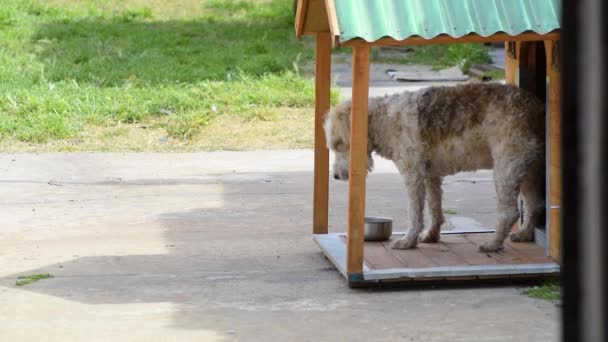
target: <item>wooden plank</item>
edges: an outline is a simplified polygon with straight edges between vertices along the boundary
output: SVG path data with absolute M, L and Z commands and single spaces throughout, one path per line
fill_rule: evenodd
M 339 24 L 337 17 L 334 0 L 325 0 L 326 10 L 329 23 L 329 27 L 332 37 L 332 41 L 334 46 L 338 46 L 340 33 Z
M 451 44 L 454 43 L 467 43 L 474 42 L 478 43 L 491 42 L 518 41 L 541 41 L 546 40 L 559 39 L 560 35 L 559 31 L 554 31 L 543 35 L 532 32 L 526 32 L 516 36 L 512 36 L 504 33 L 499 33 L 486 37 L 473 33 L 457 38 L 452 37 L 444 34 L 431 39 L 427 39 L 417 36 L 412 37 L 399 41 L 389 37 L 384 37 L 373 42 L 367 42 L 359 37 L 339 44 L 343 46 L 360 46 L 364 45 L 373 46 L 388 46 L 411 45 Z
M 549 185 L 550 189 L 549 194 L 549 202 L 550 206 L 560 206 L 561 200 L 561 168 L 555 166 L 552 163 L 549 167 Z
M 519 70 L 519 63 L 518 56 L 519 46 L 519 42 L 511 41 L 506 41 L 505 44 L 505 83 L 513 85 L 517 85 L 517 74 Z
M 558 141 L 553 141 L 549 143 L 549 159 L 550 163 L 557 166 L 561 166 L 561 150 L 560 148 L 556 148 L 559 141 L 561 141 L 561 136 L 558 137 L 550 137 L 551 141 L 552 140 L 554 139 Z
M 326 234 L 328 230 L 329 156 L 329 152 L 327 148 L 325 135 L 323 127 L 325 116 L 329 109 L 330 105 L 330 87 L 331 47 L 330 35 L 327 33 L 319 33 L 316 37 L 315 60 L 315 130 L 314 157 L 314 178 L 313 201 L 313 230 L 314 234 Z
M 553 115 L 553 119 L 549 121 L 549 137 L 553 137 L 559 139 L 561 138 L 561 120 L 559 120 L 559 113 L 554 112 L 551 103 L 549 103 L 548 107 L 548 112 L 549 116 Z M 551 88 L 551 82 L 547 85 Z
M 528 257 L 524 254 L 520 253 L 507 244 L 505 244 L 504 249 L 498 252 L 490 254 L 491 256 L 501 264 L 519 264 L 534 263 L 533 260 Z
M 552 40 L 544 41 L 547 61 L 548 93 L 547 105 L 548 103 L 549 137 L 549 165 L 548 170 L 549 184 L 548 195 L 550 206 L 547 231 L 549 243 L 549 253 L 551 257 L 559 262 L 561 254 L 561 158 L 555 156 L 561 154 L 561 64 L 560 58 L 561 52 L 558 50 L 561 42 Z
M 391 249 L 389 242 L 364 242 L 364 272 L 376 270 L 386 270 L 391 269 L 395 270 L 407 268 L 415 269 L 420 268 L 430 268 L 439 266 L 421 253 L 419 249 L 401 250 Z M 438 277 L 436 278 L 424 278 L 424 280 L 438 280 L 444 277 Z M 342 241 L 346 243 L 346 237 L 342 235 Z
M 517 251 L 507 244 L 505 244 L 503 250 L 495 253 L 487 253 L 500 264 L 513 264 L 534 263 L 534 260 L 533 260 L 524 254 Z M 492 234 L 467 234 L 465 237 L 472 242 L 477 246 L 487 241 L 492 238 Z
M 395 258 L 400 261 L 400 268 L 421 268 L 439 266 L 435 263 L 422 253 L 420 249 L 416 248 L 407 250 L 402 250 L 392 249 L 390 246 L 390 241 L 382 243 L 386 250 Z
M 382 242 L 376 241 L 364 242 L 364 263 L 363 267 L 365 271 L 366 267 L 368 267 L 371 269 L 399 268 L 403 266 L 400 261 L 390 255 L 389 253 L 382 244 Z M 346 246 L 347 240 L 346 235 L 340 235 L 342 241 Z
M 351 118 L 349 172 L 348 211 L 347 246 L 347 273 L 361 273 L 363 262 L 363 236 L 365 209 L 365 204 L 367 164 L 368 105 L 369 87 L 369 46 L 358 46 L 353 48 L 353 54 L 352 77 L 353 81 L 352 94 Z
M 561 212 L 560 208 L 549 208 L 549 220 L 551 223 L 551 227 L 549 248 L 549 254 L 553 260 L 560 261 L 561 259 L 561 235 L 562 231 L 561 222 Z
M 505 246 L 509 246 L 521 254 L 525 254 L 529 261 L 533 263 L 539 263 L 554 262 L 551 258 L 546 255 L 544 248 L 531 242 L 524 243 L 522 242 L 513 242 L 508 239 L 505 242 Z
M 468 244 L 456 244 L 450 245 L 450 251 L 465 261 L 469 265 L 486 265 L 497 264 L 499 263 L 496 259 L 492 258 L 492 253 L 481 253 L 477 250 L 477 246 L 472 243 Z
M 304 27 L 302 34 L 305 35 L 315 35 L 321 32 L 330 32 L 330 28 L 324 0 L 307 0 L 307 6 L 305 22 Z
M 534 263 L 533 260 L 524 254 L 517 251 L 507 244 L 505 244 L 503 250 L 496 253 L 488 253 L 491 257 L 498 261 L 501 264 L 515 264 L 530 263 Z M 471 241 L 477 246 L 489 240 L 493 236 L 490 234 L 470 234 L 465 237 Z
M 435 265 L 440 266 L 460 266 L 469 265 L 464 259 L 454 253 L 445 245 L 441 243 L 428 244 L 418 243 L 417 249 L 426 257 L 432 261 Z
M 533 243 L 512 242 L 508 240 L 505 242 L 505 246 L 509 246 L 515 250 L 520 254 L 525 255 L 528 260 L 527 264 L 528 263 L 540 263 L 555 262 L 552 258 L 547 256 L 544 248 L 540 246 Z
M 307 10 L 307 1 L 309 0 L 298 0 L 297 2 L 296 13 L 294 22 L 296 34 L 296 37 L 300 39 L 303 34 L 306 20 Z
M 449 247 L 450 244 L 467 244 L 472 243 L 463 236 L 459 234 L 441 234 L 440 239 L 440 241 Z
M 364 259 L 367 265 L 372 269 L 377 269 L 400 268 L 405 267 L 399 259 L 395 258 L 393 254 L 388 250 L 385 247 L 381 242 L 364 242 Z

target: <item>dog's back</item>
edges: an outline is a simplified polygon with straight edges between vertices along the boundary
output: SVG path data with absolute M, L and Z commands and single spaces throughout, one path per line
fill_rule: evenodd
M 544 133 L 544 108 L 542 104 L 533 94 L 513 86 L 494 83 L 473 83 L 452 87 L 432 87 L 420 91 L 417 104 L 418 128 L 425 142 L 435 144 L 450 138 L 464 135 L 468 131 L 474 130 L 482 126 L 489 139 L 506 134 L 511 134 L 514 128 L 527 135 L 537 136 Z
M 451 87 L 434 87 L 423 90 L 417 95 L 416 115 L 418 124 L 416 128 L 420 142 L 435 171 L 441 174 L 451 174 L 457 172 L 492 168 L 497 154 L 518 153 L 526 149 L 540 158 L 544 150 L 544 108 L 541 102 L 532 94 L 516 87 L 491 83 L 475 83 Z

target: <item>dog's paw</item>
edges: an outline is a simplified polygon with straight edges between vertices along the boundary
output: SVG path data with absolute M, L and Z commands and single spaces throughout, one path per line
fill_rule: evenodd
M 416 237 L 412 238 L 406 236 L 391 243 L 391 248 L 396 249 L 408 249 L 416 247 L 418 241 Z
M 484 243 L 480 245 L 479 244 L 478 251 L 484 253 L 493 252 L 497 252 L 503 249 L 504 249 L 504 245 L 501 243 L 494 241 L 488 241 Z
M 422 232 L 418 240 L 422 243 L 437 243 L 440 239 L 440 232 L 436 230 L 429 230 Z
M 511 241 L 516 242 L 528 242 L 533 240 L 533 235 L 534 234 L 525 232 L 519 231 L 511 233 L 510 237 Z

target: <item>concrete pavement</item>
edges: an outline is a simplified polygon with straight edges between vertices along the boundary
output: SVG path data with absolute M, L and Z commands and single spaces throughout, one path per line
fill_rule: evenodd
M 310 235 L 311 215 L 312 154 L 309 150 L 174 154 L 0 154 L 0 266 L 0 341 L 444 341 L 556 341 L 558 337 L 558 308 L 552 303 L 533 299 L 521 294 L 522 289 L 515 286 L 443 289 L 352 290 L 323 257 Z M 493 225 L 495 200 L 489 171 L 450 177 L 445 180 L 445 207 L 457 211 L 453 216 L 471 218 L 483 226 Z M 367 214 L 393 216 L 398 230 L 404 228 L 407 206 L 400 177 L 390 163 L 377 160 L 376 172 L 368 177 Z M 346 184 L 331 180 L 331 231 L 343 231 L 346 215 Z M 17 276 L 49 272 L 55 277 L 20 287 L 14 286 Z

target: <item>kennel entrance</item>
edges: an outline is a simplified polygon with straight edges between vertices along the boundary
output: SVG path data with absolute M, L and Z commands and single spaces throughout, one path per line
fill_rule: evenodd
M 431 280 L 443 281 L 490 278 L 505 279 L 553 275 L 559 272 L 560 238 L 560 138 L 560 32 L 561 2 L 557 0 L 425 0 L 393 0 L 377 1 L 355 0 L 298 0 L 296 5 L 295 36 L 311 35 L 315 37 L 315 139 L 313 229 L 314 239 L 328 258 L 346 278 L 351 286 L 369 282 Z M 537 94 L 546 89 L 547 119 L 547 198 L 546 247 L 531 243 L 512 243 L 507 240 L 504 253 L 483 254 L 476 251 L 476 244 L 489 232 L 444 232 L 439 244 L 419 244 L 419 248 L 403 251 L 391 250 L 385 243 L 365 243 L 363 237 L 365 209 L 369 78 L 370 48 L 374 46 L 397 46 L 462 43 L 505 42 L 506 81 L 527 88 L 535 87 Z M 347 233 L 328 234 L 328 195 L 329 155 L 322 126 L 325 113 L 329 110 L 331 47 L 352 47 L 352 100 Z M 546 57 L 545 70 L 538 70 L 541 66 L 532 55 L 530 42 L 543 47 Z M 537 86 L 544 77 L 546 85 L 544 90 Z

